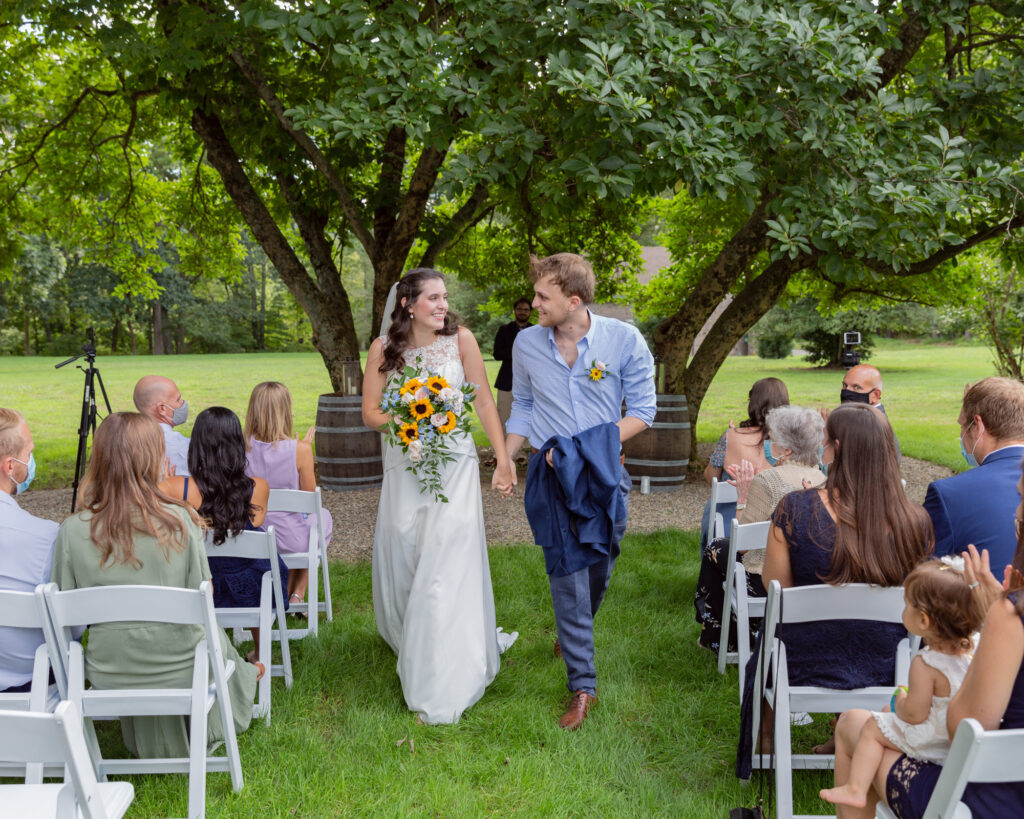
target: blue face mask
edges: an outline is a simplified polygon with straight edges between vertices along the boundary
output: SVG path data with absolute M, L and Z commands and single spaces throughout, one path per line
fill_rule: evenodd
M 31 453 L 28 463 L 13 457 L 11 458 L 27 467 L 27 477 L 21 482 L 16 484 L 16 494 L 21 494 L 27 491 L 35 476 L 36 468 L 34 457 L 34 453 Z
M 766 439 L 763 443 L 764 456 L 770 466 L 776 466 L 780 460 L 773 456 L 771 448 L 771 441 Z
M 963 441 L 964 436 L 974 422 L 972 421 L 960 436 L 961 455 L 970 467 L 977 467 L 979 464 L 974 454 L 977 444 L 977 440 L 971 452 L 967 452 Z

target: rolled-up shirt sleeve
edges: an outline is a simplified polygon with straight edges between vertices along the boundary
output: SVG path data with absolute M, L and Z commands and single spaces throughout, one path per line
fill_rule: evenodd
M 519 341 L 522 333 L 516 339 L 512 351 L 513 380 L 512 387 L 512 402 L 510 416 L 506 424 L 506 433 L 519 435 L 529 440 L 533 408 L 533 395 L 529 372 Z
M 626 405 L 626 416 L 640 419 L 650 427 L 655 419 L 657 401 L 654 374 L 654 359 L 642 335 L 635 327 L 630 327 L 628 357 L 624 355 L 620 378 L 622 386 L 623 397 Z

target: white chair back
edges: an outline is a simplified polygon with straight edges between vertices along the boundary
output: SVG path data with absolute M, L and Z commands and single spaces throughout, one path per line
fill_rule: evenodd
M 0 627 L 37 630 L 40 643 L 35 652 L 30 692 L 0 692 L 0 709 L 11 710 L 52 711 L 60 700 L 56 687 L 49 687 L 50 661 L 45 638 L 48 624 L 45 605 L 40 585 L 35 592 L 23 592 L 0 590 Z
M 740 552 L 762 550 L 766 548 L 771 521 L 740 524 L 735 517 L 731 522 L 729 548 L 724 585 L 723 610 L 720 618 L 721 628 L 718 662 L 718 671 L 722 675 L 728 662 L 737 662 L 739 671 L 739 695 L 741 699 L 744 687 L 746 664 L 750 655 L 749 623 L 751 617 L 763 617 L 765 602 L 764 598 L 752 598 L 748 596 L 746 572 L 738 557 Z M 734 610 L 737 618 L 737 652 L 728 652 L 728 637 L 731 618 Z
M 1021 760 L 1024 756 L 1024 729 L 995 730 L 985 731 L 977 720 L 969 718 L 961 721 L 952 742 L 950 751 L 923 815 L 923 819 L 934 819 L 971 817 L 971 811 L 960 800 L 968 783 L 1007 783 L 1024 781 L 1024 772 L 1021 768 Z M 894 815 L 885 804 L 879 803 L 876 809 L 877 819 L 896 819 Z
M 737 488 L 730 483 L 713 478 L 711 485 L 710 514 L 710 528 L 709 536 L 711 540 L 725 537 L 725 519 L 718 507 L 725 504 L 737 504 Z
M 777 580 L 769 586 L 764 618 L 765 651 L 758 657 L 753 710 L 752 735 L 755 746 L 760 732 L 761 700 L 767 700 L 774 709 L 774 749 L 777 817 L 788 819 L 793 816 L 792 769 L 831 768 L 835 763 L 832 755 L 792 755 L 790 720 L 793 712 L 836 713 L 852 708 L 879 710 L 888 703 L 893 689 L 892 685 L 877 686 L 848 690 L 841 690 L 812 686 L 792 686 L 789 681 L 785 644 L 777 637 L 778 625 L 841 620 L 858 620 L 902 624 L 903 587 L 878 587 L 865 584 L 851 584 L 844 586 L 816 585 L 782 589 Z M 895 684 L 906 684 L 909 675 L 910 653 L 909 639 L 900 641 L 894 661 Z M 767 768 L 770 764 L 770 755 L 754 753 L 755 768 Z M 771 681 L 771 686 L 759 691 L 758 686 L 761 680 Z
M 86 741 L 99 777 L 127 773 L 189 773 L 189 819 L 201 819 L 205 814 L 205 771 L 229 771 L 235 792 L 242 789 L 243 779 L 227 681 L 235 669 L 233 662 L 225 662 L 213 605 L 211 583 L 204 581 L 198 590 L 138 585 L 116 585 L 61 591 L 52 582 L 42 588 L 52 628 L 48 635 L 55 641 L 51 654 L 64 656 L 67 670 L 68 696 L 86 720 Z M 86 689 L 83 646 L 72 638 L 73 628 L 125 622 L 157 623 L 201 626 L 205 635 L 196 645 L 192 680 L 190 688 L 162 688 Z M 97 743 L 91 720 L 138 716 L 183 715 L 189 718 L 191 752 L 188 758 L 134 759 L 104 759 Z M 207 756 L 207 726 L 210 710 L 217 704 L 227 757 Z
M 102 783 L 97 782 L 83 732 L 82 717 L 73 703 L 64 700 L 53 713 L 0 712 L 0 761 L 21 763 L 42 768 L 43 763 L 64 763 L 64 785 L 33 783 L 22 785 L 0 785 L 0 814 L 15 817 L 53 817 L 57 819 L 116 819 L 123 816 L 134 797 L 134 787 L 128 782 Z
M 269 725 L 271 717 L 271 676 L 283 676 L 287 688 L 291 687 L 293 679 L 289 640 L 286 627 L 281 642 L 282 662 L 276 665 L 272 663 L 272 635 L 274 623 L 285 624 L 285 597 L 276 544 L 274 526 L 264 531 L 244 531 L 216 546 L 212 542 L 212 532 L 206 534 L 206 549 L 208 557 L 225 557 L 269 560 L 270 570 L 264 574 L 261 585 L 260 605 L 256 607 L 216 608 L 215 613 L 220 626 L 237 630 L 259 628 L 259 644 L 256 648 L 259 660 L 267 671 L 258 683 L 258 699 L 254 707 L 254 716 L 264 718 Z
M 328 622 L 333 621 L 333 610 L 326 540 L 323 525 L 321 488 L 317 487 L 314 491 L 270 489 L 267 507 L 268 512 L 284 512 L 308 515 L 313 522 L 310 531 L 310 544 L 306 553 L 283 553 L 282 558 L 289 568 L 306 569 L 309 573 L 307 596 L 308 603 L 293 603 L 293 611 L 307 613 L 307 628 L 292 628 L 289 635 L 294 639 L 300 639 L 310 634 L 317 636 L 319 612 L 323 612 Z M 319 588 L 323 589 L 323 601 L 319 600 Z

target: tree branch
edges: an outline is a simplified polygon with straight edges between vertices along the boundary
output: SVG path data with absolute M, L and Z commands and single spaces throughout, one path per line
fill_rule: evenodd
M 377 252 L 373 237 L 363 223 L 359 206 L 349 191 L 337 171 L 308 134 L 296 127 L 289 117 L 285 116 L 285 107 L 266 81 L 259 70 L 246 59 L 236 48 L 230 56 L 260 98 L 268 107 L 283 130 L 290 136 L 323 176 L 334 193 L 353 232 L 373 261 Z
M 426 267 L 433 267 L 440 253 L 453 244 L 457 235 L 472 222 L 476 221 L 477 212 L 488 196 L 488 188 L 486 184 L 478 182 L 467 200 L 451 218 L 446 226 L 428 246 L 421 260 L 420 265 Z

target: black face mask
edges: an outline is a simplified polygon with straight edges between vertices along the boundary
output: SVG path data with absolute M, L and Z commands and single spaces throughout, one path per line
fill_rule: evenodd
M 840 403 L 845 403 L 849 402 L 854 403 L 859 403 L 870 404 L 870 397 L 871 391 L 865 392 L 859 392 L 847 389 L 842 389 L 840 395 Z

